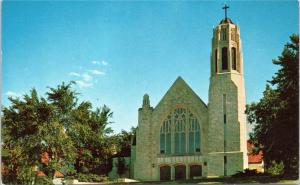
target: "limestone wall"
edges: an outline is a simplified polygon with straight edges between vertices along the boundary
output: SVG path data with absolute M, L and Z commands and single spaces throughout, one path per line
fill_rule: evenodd
M 209 131 L 208 135 L 209 151 L 210 153 L 221 152 L 241 152 L 240 157 L 227 158 L 232 161 L 232 163 L 228 161 L 229 167 L 228 172 L 233 173 L 232 169 L 235 170 L 235 168 L 229 169 L 240 161 L 242 165 L 236 168 L 239 169 L 248 168 L 246 136 L 246 123 L 245 108 L 246 100 L 243 73 L 243 63 L 242 50 L 239 27 L 230 21 L 228 22 L 225 21 L 218 25 L 214 30 L 212 41 L 211 68 L 211 72 L 209 92 L 209 102 L 208 106 L 209 122 Z M 222 48 L 227 47 L 227 68 L 222 69 L 223 57 Z M 232 54 L 234 49 L 236 50 L 236 55 Z M 213 165 L 218 162 L 213 162 Z
M 134 175 L 135 179 L 142 180 L 152 180 L 152 165 L 151 154 L 152 146 L 151 127 L 152 108 L 150 107 L 144 107 L 140 109 L 139 110 L 139 120 L 136 138 L 136 160 L 134 166 Z
M 162 159 L 160 152 L 160 128 L 163 122 L 169 114 L 179 107 L 184 108 L 192 112 L 199 122 L 200 126 L 200 132 L 201 152 L 197 154 L 203 156 L 207 151 L 208 115 L 206 106 L 203 102 L 182 79 L 183 78 L 179 77 L 165 95 L 153 111 L 144 107 L 139 110 L 139 123 L 137 132 L 136 161 L 134 167 L 134 178 L 142 180 L 159 180 L 159 166 L 163 163 L 157 159 Z M 175 163 L 190 164 L 186 160 L 191 158 L 177 157 L 171 157 L 172 160 L 177 159 Z M 172 148 L 174 148 L 174 136 L 171 137 Z M 194 160 L 199 164 L 203 164 L 203 159 L 199 160 Z M 171 161 L 172 165 L 175 161 Z

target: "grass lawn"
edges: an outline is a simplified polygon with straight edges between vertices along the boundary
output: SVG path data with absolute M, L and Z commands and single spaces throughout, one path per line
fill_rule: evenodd
M 263 183 L 282 184 L 299 184 L 299 180 L 295 178 L 291 177 L 291 178 L 263 176 L 253 176 L 251 177 L 233 177 L 217 178 L 199 179 L 195 180 L 175 181 L 167 181 L 163 182 L 159 181 L 151 182 L 134 182 L 134 184 L 183 184 L 237 184 L 248 183 L 246 184 L 253 183 Z

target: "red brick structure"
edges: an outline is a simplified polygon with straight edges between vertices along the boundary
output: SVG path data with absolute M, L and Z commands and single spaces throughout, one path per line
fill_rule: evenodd
M 254 154 L 252 151 L 254 147 L 254 144 L 252 143 L 248 140 L 247 142 L 247 146 L 248 154 L 247 152 L 248 158 L 248 168 L 251 169 L 255 169 L 259 172 L 264 172 L 264 171 L 263 154 L 261 150 L 258 154 Z

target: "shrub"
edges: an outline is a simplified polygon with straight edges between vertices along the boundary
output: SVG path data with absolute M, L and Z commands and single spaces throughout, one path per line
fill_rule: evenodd
M 74 178 L 81 182 L 99 182 L 108 181 L 108 177 L 104 176 L 102 176 L 95 174 L 87 174 L 79 173 L 75 175 Z
M 245 169 L 244 171 L 240 171 L 233 175 L 231 176 L 234 177 L 245 177 L 256 176 L 264 174 L 262 173 L 257 172 L 257 170 L 255 169 L 247 169 L 249 168 Z
M 38 176 L 36 179 L 35 184 L 42 185 L 53 185 L 53 183 L 52 179 L 46 176 Z
M 126 164 L 126 162 L 124 158 L 120 157 L 119 156 L 117 163 L 117 172 L 119 176 L 121 176 L 125 173 L 128 168 Z
M 283 162 L 280 162 L 278 163 L 274 161 L 273 160 L 267 169 L 267 172 L 271 174 L 272 175 L 282 175 L 284 172 L 284 166 Z

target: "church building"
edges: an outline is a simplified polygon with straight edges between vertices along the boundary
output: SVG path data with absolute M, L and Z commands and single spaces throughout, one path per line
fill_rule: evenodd
M 149 95 L 145 94 L 143 98 L 142 106 L 138 111 L 138 125 L 135 144 L 132 148 L 131 159 L 131 173 L 134 179 L 147 181 L 168 180 L 177 180 L 229 176 L 248 167 L 246 132 L 245 95 L 242 49 L 239 27 L 230 20 L 226 15 L 228 6 L 225 5 L 225 17 L 213 30 L 210 64 L 211 72 L 210 76 L 209 95 L 208 104 L 205 104 L 201 99 L 183 79 L 179 76 L 160 101 L 155 107 L 151 107 Z

